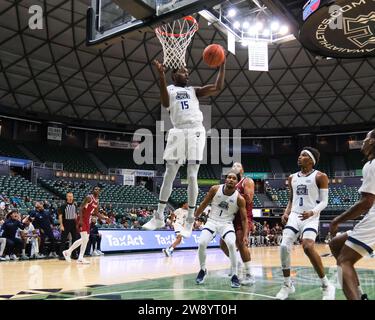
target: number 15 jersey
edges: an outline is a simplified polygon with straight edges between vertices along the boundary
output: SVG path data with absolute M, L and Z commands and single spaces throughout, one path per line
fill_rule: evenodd
M 293 198 L 292 207 L 291 211 L 298 214 L 308 211 L 312 210 L 319 202 L 319 189 L 316 183 L 316 176 L 319 171 L 315 170 L 307 176 L 302 176 L 300 172 L 292 174 L 292 179 Z
M 168 110 L 170 114 L 171 121 L 174 127 L 180 129 L 203 127 L 203 115 L 199 107 L 199 101 L 196 95 L 194 87 L 178 87 L 174 85 L 167 86 L 169 97 L 169 106 Z

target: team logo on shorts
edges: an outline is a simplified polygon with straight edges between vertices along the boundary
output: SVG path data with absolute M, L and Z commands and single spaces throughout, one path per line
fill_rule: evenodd
M 297 195 L 308 195 L 308 190 L 306 185 L 298 185 L 296 191 Z

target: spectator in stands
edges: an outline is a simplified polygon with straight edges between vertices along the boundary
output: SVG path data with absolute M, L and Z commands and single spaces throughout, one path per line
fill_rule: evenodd
M 331 234 L 329 231 L 327 234 L 324 242 L 327 244 L 329 244 L 331 242 L 332 238 Z
M 282 228 L 277 222 L 275 226 L 276 236 L 276 244 L 279 245 L 280 245 L 282 238 Z
M 254 246 L 256 243 L 255 239 L 256 229 L 255 223 L 252 224 L 252 228 L 253 229 L 249 230 L 250 237 L 249 235 L 249 244 L 250 246 Z
M 5 202 L 3 200 L 0 204 L 0 220 L 4 220 L 6 215 L 7 215 L 6 206 Z
M 86 253 L 90 255 L 90 250 L 92 245 L 92 255 L 95 256 L 103 255 L 104 254 L 100 249 L 101 239 L 101 235 L 99 232 L 97 223 L 97 219 L 94 215 L 92 218 L 91 216 L 90 229 L 89 242 L 87 246 Z
M 341 200 L 336 196 L 334 198 L 333 196 L 332 203 L 335 205 L 340 205 L 341 204 Z
M 123 219 L 123 223 L 122 224 L 125 230 L 126 229 L 130 229 L 130 227 L 128 221 L 129 220 Z
M 4 219 L 0 218 L 0 261 L 4 261 L 8 260 L 3 257 L 4 250 L 5 252 L 6 242 L 6 238 L 2 236 L 3 230 L 2 231 L 2 226 L 4 223 Z
M 57 258 L 58 256 L 56 253 L 56 241 L 53 234 L 53 220 L 49 212 L 45 210 L 42 203 L 38 202 L 35 205 L 35 210 L 30 212 L 30 216 L 33 220 L 34 227 L 40 230 L 41 243 L 40 247 L 40 251 L 44 254 L 46 251 L 45 243 L 47 238 L 49 239 L 50 243 L 50 252 L 49 257 Z
M 16 257 L 16 252 L 18 252 L 22 249 L 23 245 L 23 241 L 16 236 L 18 229 L 24 230 L 24 226 L 20 220 L 22 220 L 17 210 L 12 210 L 7 216 L 5 221 L 2 226 L 2 230 L 3 232 L 2 237 L 6 238 L 6 248 L 5 246 L 6 258 L 8 260 L 18 260 L 17 255 Z
M 21 233 L 21 237 L 24 242 L 24 247 L 22 251 L 22 259 L 27 260 L 28 258 L 26 255 L 26 248 L 28 244 L 31 244 L 30 258 L 33 259 L 41 259 L 46 257 L 42 255 L 39 252 L 39 248 L 40 238 L 38 233 L 32 223 L 32 219 L 28 216 L 26 216 L 22 221 L 25 227 L 22 231 Z
M 135 220 L 132 225 L 131 229 L 141 229 L 141 226 L 138 220 Z

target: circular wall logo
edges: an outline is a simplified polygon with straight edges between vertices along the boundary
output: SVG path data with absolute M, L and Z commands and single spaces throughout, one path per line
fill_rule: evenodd
M 322 1 L 319 8 L 309 16 L 302 26 L 299 39 L 303 46 L 315 54 L 328 57 L 339 58 L 354 58 L 375 57 L 375 0 L 340 0 L 334 1 Z

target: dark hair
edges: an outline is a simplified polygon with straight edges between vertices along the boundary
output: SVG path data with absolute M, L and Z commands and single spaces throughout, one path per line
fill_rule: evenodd
M 234 170 L 229 170 L 231 171 L 228 171 L 227 175 L 225 177 L 226 179 L 229 174 L 233 174 L 236 175 L 237 179 L 238 182 L 239 180 L 240 182 L 241 178 L 240 174 L 235 172 Z
M 301 150 L 306 150 L 311 152 L 312 153 L 314 157 L 316 162 L 315 164 L 316 166 L 319 162 L 320 158 L 320 152 L 316 149 L 312 147 L 305 147 Z
M 11 210 L 11 211 L 7 213 L 6 218 L 7 219 L 11 218 L 9 217 L 14 213 L 18 213 L 18 210 L 15 209 Z
M 181 208 L 185 203 L 189 203 L 187 201 L 183 201 L 179 204 L 179 208 Z

